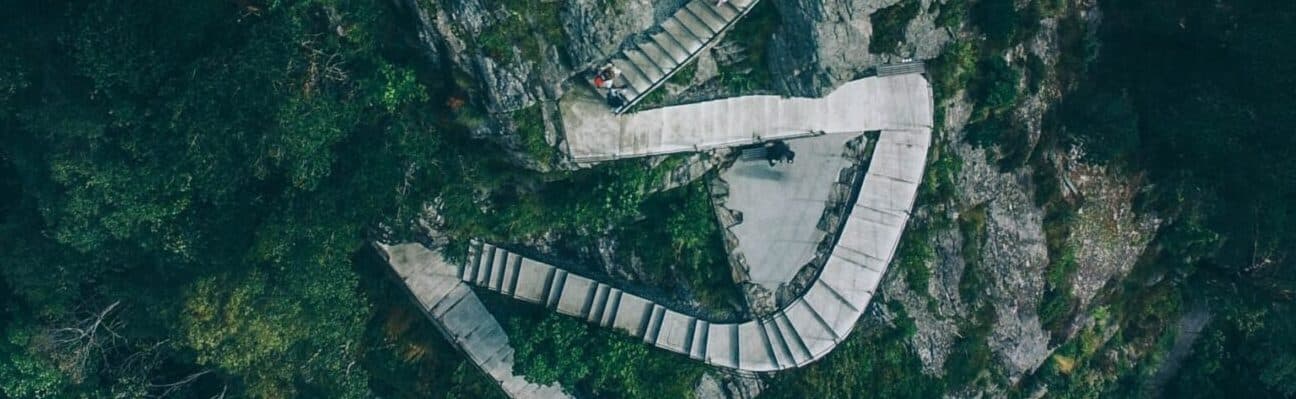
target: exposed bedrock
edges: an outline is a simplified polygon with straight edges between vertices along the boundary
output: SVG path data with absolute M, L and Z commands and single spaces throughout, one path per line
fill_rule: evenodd
M 770 47 L 770 67 L 782 91 L 794 95 L 819 95 L 843 82 L 855 79 L 861 74 L 878 65 L 910 59 L 926 60 L 936 57 L 951 37 L 949 31 L 934 24 L 939 7 L 931 7 L 933 0 L 922 0 L 917 16 L 908 23 L 904 40 L 893 54 L 873 54 L 868 50 L 873 33 L 871 15 L 878 10 L 898 3 L 902 0 L 774 0 L 782 19 L 782 26 L 775 36 Z

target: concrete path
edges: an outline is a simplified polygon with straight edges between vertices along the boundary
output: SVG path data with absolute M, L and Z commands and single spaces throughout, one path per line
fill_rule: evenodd
M 624 115 L 613 114 L 592 90 L 571 90 L 560 102 L 567 152 L 576 161 L 582 163 L 682 152 L 692 152 L 747 144 L 781 138 L 802 137 L 822 132 L 831 133 L 855 133 L 867 131 L 929 129 L 932 122 L 932 101 L 929 84 L 921 74 L 906 74 L 866 78 L 846 83 L 823 98 L 786 98 L 768 95 L 738 97 L 660 108 Z
M 377 244 L 378 248 L 439 331 L 451 342 L 461 349 L 466 356 L 498 383 L 509 397 L 521 399 L 569 398 L 560 387 L 551 385 L 540 385 L 527 382 L 524 378 L 513 374 L 513 350 L 503 329 L 467 285 L 457 278 L 461 268 L 446 262 L 439 253 L 428 250 L 420 244 L 404 244 L 392 246 Z
M 846 140 L 864 131 L 881 130 L 864 178 L 831 253 L 819 275 L 802 296 L 768 317 L 737 323 L 716 323 L 674 310 L 603 283 L 516 254 L 486 243 L 473 243 L 467 263 L 453 266 L 420 244 L 380 246 L 391 264 L 442 332 L 513 397 L 565 397 L 559 387 L 530 384 L 511 373 L 513 352 L 502 329 L 464 283 L 475 285 L 605 327 L 618 329 L 649 344 L 711 365 L 747 372 L 768 372 L 804 366 L 826 355 L 847 337 L 869 303 L 895 251 L 914 202 L 931 140 L 932 110 L 931 88 L 920 74 L 866 78 L 846 84 L 823 99 L 752 96 L 665 108 L 617 117 L 602 109 L 597 114 L 564 103 L 564 119 L 572 156 L 585 162 L 744 144 L 769 138 L 804 136 L 813 131 L 827 132 L 824 141 Z
M 715 0 L 691 0 L 651 31 L 648 38 L 624 49 L 609 61 L 623 72 L 613 83 L 618 87 L 624 87 L 624 92 L 629 102 L 613 112 L 622 113 L 631 108 L 685 66 L 697 58 L 699 54 L 719 41 L 722 33 L 726 31 L 751 10 L 758 0 L 730 0 L 718 5 Z
M 724 208 L 741 212 L 741 222 L 729 228 L 737 239 L 737 247 L 731 256 L 740 258 L 747 267 L 749 281 L 776 292 L 780 285 L 790 282 L 803 266 L 814 258 L 816 250 L 827 234 L 818 228 L 818 223 L 828 204 L 842 171 L 852 165 L 852 160 L 844 156 L 845 143 L 860 136 L 859 134 L 831 134 L 787 141 L 788 146 L 796 153 L 795 163 L 770 166 L 765 159 L 741 160 L 720 173 L 720 179 L 727 183 L 728 193 Z M 850 187 L 843 184 L 842 190 L 850 192 Z
M 833 250 L 820 275 L 803 296 L 767 318 L 739 323 L 714 323 L 663 306 L 611 286 L 482 242 L 471 245 L 469 260 L 460 270 L 460 278 L 465 282 L 602 326 L 618 329 L 649 344 L 711 365 L 748 372 L 770 372 L 803 366 L 821 358 L 846 338 L 868 305 L 890 261 L 906 223 L 920 182 L 930 139 L 928 128 L 908 131 L 882 131 L 859 194 Z

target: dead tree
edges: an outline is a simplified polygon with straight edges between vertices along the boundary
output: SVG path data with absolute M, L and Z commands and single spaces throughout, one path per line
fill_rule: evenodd
M 80 381 L 84 376 L 91 360 L 98 357 L 103 364 L 107 362 L 106 355 L 114 348 L 127 342 L 117 331 L 125 324 L 113 313 L 119 306 L 122 301 L 116 301 L 97 311 L 89 312 L 80 312 L 76 319 L 64 324 L 67 327 L 53 327 L 46 330 L 37 338 L 36 345 L 56 360 L 60 368 L 76 381 Z

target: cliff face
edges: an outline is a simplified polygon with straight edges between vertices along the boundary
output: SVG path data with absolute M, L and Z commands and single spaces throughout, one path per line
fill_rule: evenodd
M 922 60 L 935 58 L 952 37 L 946 29 L 937 27 L 935 21 L 938 14 L 933 6 L 938 0 L 921 0 L 917 15 L 908 21 L 904 38 L 894 53 L 874 54 L 868 51 L 873 33 L 872 15 L 880 9 L 897 5 L 902 0 L 774 0 L 782 18 L 782 26 L 776 34 L 770 46 L 772 74 L 781 90 L 793 95 L 820 95 L 827 89 L 856 78 L 874 66 L 910 59 Z

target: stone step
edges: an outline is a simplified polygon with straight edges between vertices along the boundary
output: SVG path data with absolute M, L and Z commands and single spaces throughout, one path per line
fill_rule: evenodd
M 481 247 L 481 243 L 474 240 L 469 244 L 468 253 L 468 261 L 460 268 L 459 281 L 467 281 L 467 276 L 475 272 L 476 266 L 480 261 L 481 256 L 483 256 Z
M 614 110 L 615 113 L 622 113 L 630 109 L 646 95 L 657 88 L 677 70 L 693 60 L 700 51 L 717 41 L 719 36 L 750 10 L 756 0 L 738 1 L 728 1 L 718 5 L 712 0 L 693 0 L 678 9 L 668 18 L 658 25 L 660 30 L 650 35 L 649 39 L 622 51 L 613 61 L 624 72 L 618 83 L 627 85 L 626 95 L 628 102 L 620 108 Z
M 708 336 L 710 329 L 710 323 L 704 320 L 698 319 L 694 320 L 693 330 L 690 347 L 688 355 L 691 359 L 700 360 L 706 359 Z
M 787 344 L 792 358 L 795 365 L 799 366 L 808 363 L 812 358 L 812 354 L 797 330 L 795 325 L 788 319 L 786 313 L 781 312 L 774 318 L 774 322 L 778 325 L 779 330 L 782 334 L 783 339 Z
M 697 37 L 699 41 L 706 42 L 718 33 L 685 8 L 682 8 L 673 15 L 675 19 Z
M 668 34 L 684 47 L 689 49 L 691 54 L 700 51 L 707 41 L 708 36 L 699 36 L 687 28 L 678 20 L 674 18 L 669 18 L 661 23 L 661 28 Z
M 495 291 L 502 291 L 505 271 L 507 264 L 511 262 L 511 257 L 515 258 L 516 256 L 507 251 L 501 250 L 502 256 L 497 257 L 491 271 L 490 279 L 488 280 L 489 288 Z
M 643 72 L 630 61 L 624 58 L 614 58 L 611 62 L 622 71 L 620 77 L 622 80 L 621 84 L 633 88 L 636 93 L 643 93 L 652 87 L 653 81 L 646 76 Z
M 516 290 L 521 268 L 522 258 L 521 256 L 514 256 L 506 269 L 505 276 L 505 283 L 502 288 L 501 293 L 512 296 Z
M 691 52 L 674 39 L 665 31 L 661 31 L 650 36 L 651 42 L 655 44 L 661 49 L 670 55 L 676 61 L 677 65 L 682 64 L 689 59 Z
M 726 2 L 716 6 L 715 1 L 702 1 L 701 3 L 709 8 L 716 13 L 723 19 L 727 21 L 732 21 L 738 17 L 742 12 L 730 2 Z
M 723 18 L 719 15 L 710 7 L 704 4 L 703 1 L 690 1 L 683 9 L 691 14 L 695 17 L 703 22 L 715 33 L 723 32 L 729 21 Z
M 588 310 L 586 312 L 586 321 L 597 324 L 601 322 L 604 310 L 608 302 L 612 288 L 605 284 L 599 283 L 595 286 Z
M 767 319 L 762 322 L 771 343 L 776 362 L 783 368 L 789 368 L 796 365 L 796 360 L 793 354 L 793 347 L 794 343 L 788 342 L 787 336 L 775 319 Z
M 672 73 L 680 64 L 654 43 L 650 41 L 645 41 L 639 43 L 636 47 L 637 50 L 645 55 L 660 70 L 667 74 Z
M 556 308 L 562 294 L 563 289 L 566 283 L 568 272 L 561 269 L 555 269 L 555 272 L 552 276 L 547 285 L 546 292 L 544 300 L 541 304 L 549 308 Z
M 739 362 L 738 328 L 736 324 L 710 324 L 706 344 L 706 362 L 715 365 L 725 367 L 736 368 Z
M 664 79 L 668 71 L 663 70 L 647 56 L 636 49 L 628 49 L 622 53 L 633 65 L 640 72 L 650 81 L 655 83 Z
M 612 325 L 615 319 L 620 300 L 623 293 L 620 289 L 608 287 L 607 293 L 601 304 L 597 306 L 591 314 L 589 321 L 595 323 L 600 326 L 605 327 Z

